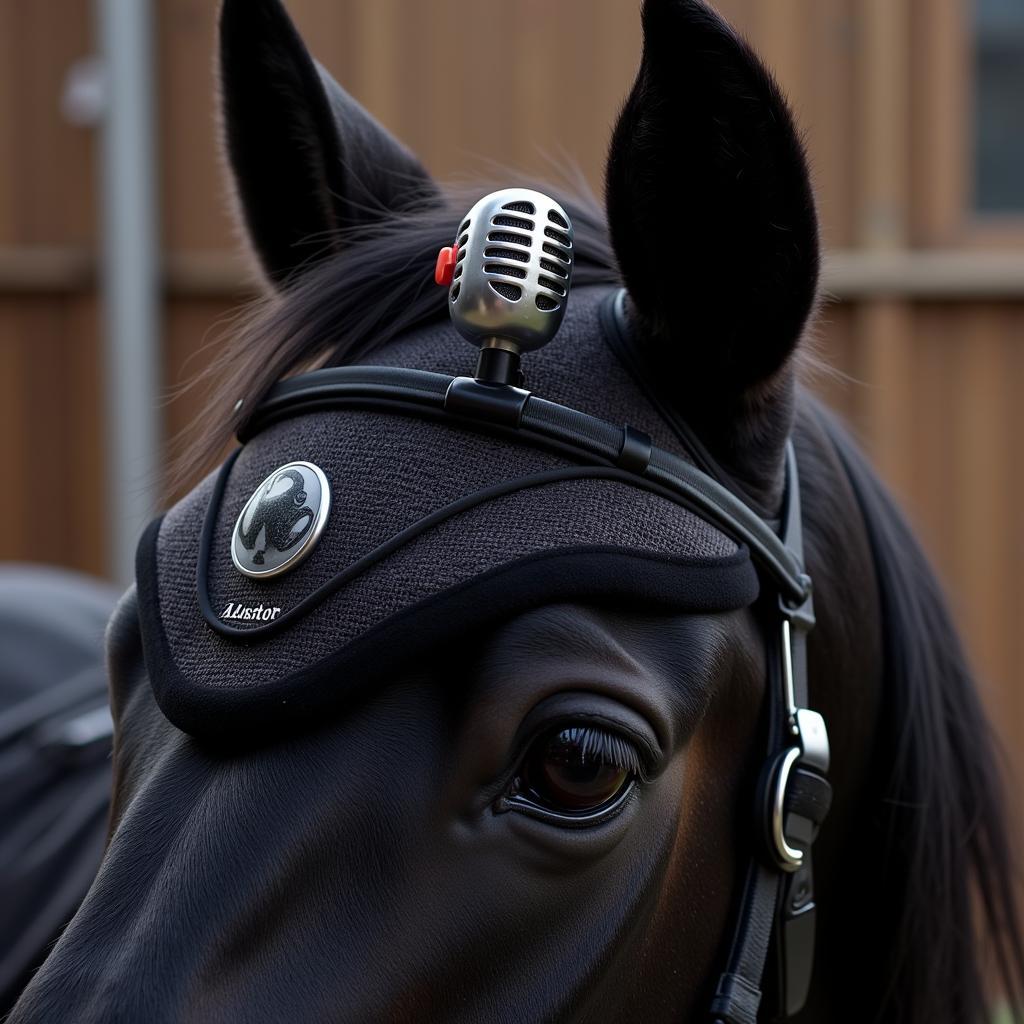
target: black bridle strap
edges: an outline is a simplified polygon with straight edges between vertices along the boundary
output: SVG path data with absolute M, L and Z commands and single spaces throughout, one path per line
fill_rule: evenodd
M 799 750 L 799 758 L 780 797 L 783 801 L 784 831 L 802 854 L 802 863 L 794 871 L 781 868 L 755 853 L 748 864 L 726 967 L 718 981 L 710 1010 L 713 1024 L 756 1024 L 772 939 L 776 962 L 774 986 L 778 1004 L 770 1016 L 782 1020 L 800 1011 L 806 1000 L 813 966 L 815 913 L 811 845 L 829 807 L 831 792 L 823 775 L 814 769 L 828 767 L 815 762 L 814 740 L 801 734 L 808 702 L 806 638 L 814 623 L 813 603 L 809 588 L 804 602 L 795 606 L 780 597 L 779 606 L 782 628 L 771 636 L 768 651 L 767 709 L 767 757 L 757 813 L 766 817 L 772 813 L 767 801 L 775 796 L 776 772 L 792 750 Z M 798 473 L 795 452 L 790 441 L 786 450 L 787 487 L 782 540 L 792 555 L 803 565 L 803 544 Z
M 630 327 L 627 307 L 628 293 L 623 288 L 608 295 L 599 310 L 604 340 L 615 357 L 639 388 L 675 436 L 682 449 L 687 452 L 702 471 L 743 501 L 751 500 L 715 459 L 697 434 L 676 410 L 661 378 L 635 343 Z
M 405 368 L 348 366 L 321 370 L 277 384 L 237 433 L 243 442 L 280 418 L 345 406 L 428 415 L 524 441 L 575 453 L 577 459 L 591 464 L 627 467 L 634 475 L 673 490 L 675 500 L 751 549 L 751 556 L 788 602 L 803 603 L 810 590 L 800 563 L 770 527 L 741 500 L 682 457 L 651 444 L 648 464 L 641 468 L 635 462 L 637 432 L 545 400 L 520 389 Z
M 714 1024 L 756 1024 L 762 997 L 762 979 L 774 928 L 780 885 L 778 873 L 755 858 L 749 863 L 728 961 L 728 969 L 720 975 L 711 1006 L 711 1016 Z
M 772 864 L 755 857 L 748 863 L 726 969 L 719 980 L 711 1015 L 723 1021 L 755 1021 L 761 1001 L 761 989 L 773 937 L 776 967 L 774 985 L 777 998 L 773 1016 L 781 1019 L 797 1013 L 805 1004 L 813 965 L 815 918 L 811 845 L 830 805 L 831 789 L 822 774 L 798 764 L 792 767 L 784 795 L 784 829 L 803 853 L 803 863 L 795 872 L 785 873 Z M 806 637 L 814 621 L 810 591 L 800 606 L 781 599 L 779 612 L 787 624 L 785 635 L 770 633 L 767 713 L 769 722 L 767 759 L 761 788 L 768 790 L 773 778 L 769 768 L 780 767 L 792 744 L 790 710 L 808 707 Z M 646 364 L 640 348 L 631 343 L 626 310 L 626 293 L 622 288 L 601 307 L 603 333 L 610 348 L 701 468 L 739 497 L 743 497 L 663 393 L 659 379 Z M 781 540 L 802 568 L 804 558 L 798 474 L 794 449 L 790 443 L 786 448 L 787 493 Z M 788 656 L 791 667 L 789 690 L 783 677 L 782 659 Z M 769 813 L 762 796 L 757 811 L 765 819 Z

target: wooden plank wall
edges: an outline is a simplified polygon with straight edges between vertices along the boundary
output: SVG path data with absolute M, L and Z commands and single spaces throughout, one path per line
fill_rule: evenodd
M 907 509 L 942 576 L 985 686 L 985 696 L 1024 781 L 1024 693 L 1019 665 L 1024 664 L 1024 467 L 1021 463 L 1024 297 L 987 301 L 860 296 L 825 307 L 815 332 L 817 346 L 836 371 L 815 384 L 850 421 Z M 62 119 L 59 100 L 67 67 L 93 47 L 87 4 L 79 0 L 0 0 L 0 458 L 15 492 L 0 507 L 0 557 L 51 561 L 95 572 L 104 569 L 98 309 L 92 285 L 96 224 L 93 134 Z M 319 56 L 364 104 L 416 150 L 439 177 L 463 174 L 482 163 L 547 175 L 573 160 L 598 191 L 608 134 L 640 53 L 637 4 L 613 0 L 517 0 L 512 18 L 506 0 L 291 0 L 289 7 Z M 881 254 L 934 244 L 973 252 L 984 238 L 969 217 L 969 43 L 964 0 L 725 0 L 720 5 L 773 64 L 807 134 L 827 245 Z M 213 104 L 214 0 L 158 0 L 162 229 L 170 279 L 165 311 L 165 373 L 169 387 L 204 362 L 204 347 L 246 295 L 217 154 Z M 166 426 L 172 435 L 195 417 L 194 395 L 166 406 Z
M 0 295 L 0 464 L 14 488 L 0 515 L 0 558 L 53 561 L 101 573 L 104 565 L 100 476 L 100 397 L 95 297 L 84 287 L 66 288 L 66 280 L 85 282 L 78 265 L 62 267 L 54 280 L 53 263 L 44 256 L 40 275 L 32 273 L 33 259 L 18 260 L 26 281 L 12 283 Z M 63 77 L 70 63 L 88 51 L 90 27 L 88 7 L 77 0 L 54 0 L 45 4 L 0 0 L 0 248 L 9 253 L 90 252 L 95 242 L 93 141 L 89 134 L 66 123 L 58 114 Z

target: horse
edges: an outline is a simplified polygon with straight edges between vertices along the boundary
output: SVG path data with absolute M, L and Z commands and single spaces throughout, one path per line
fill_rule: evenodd
M 831 808 L 814 845 L 813 971 L 796 1007 L 771 999 L 771 977 L 715 988 L 736 936 L 748 867 L 763 858 L 756 811 L 775 660 L 769 629 L 780 613 L 766 580 L 723 525 L 624 479 L 625 470 L 582 471 L 562 449 L 534 446 L 510 428 L 487 430 L 363 398 L 345 407 L 315 400 L 254 425 L 254 410 L 281 385 L 354 373 L 374 382 L 407 373 L 473 375 L 473 352 L 448 324 L 449 295 L 430 283 L 437 252 L 465 229 L 466 192 L 442 186 L 314 61 L 278 0 L 223 0 L 219 44 L 223 135 L 240 217 L 269 290 L 218 360 L 219 380 L 194 458 L 207 459 L 238 432 L 245 445 L 148 530 L 139 549 L 137 582 L 114 611 L 108 637 L 115 776 L 108 846 L 91 891 L 15 1007 L 10 1024 L 164 1021 L 702 1021 L 744 1022 L 982 1022 L 1000 999 L 1020 1009 L 1024 970 L 1011 849 L 997 753 L 941 590 L 904 519 L 842 426 L 809 392 L 806 337 L 818 298 L 819 240 L 813 193 L 800 137 L 777 83 L 745 41 L 702 0 L 644 0 L 642 63 L 610 138 L 604 214 L 588 196 L 549 188 L 573 225 L 574 281 L 559 337 L 523 360 L 531 395 L 622 426 L 622 461 L 645 466 L 656 448 L 765 529 L 782 529 L 797 497 L 816 622 L 805 643 L 810 705 L 829 723 Z M 333 497 L 330 516 L 308 558 L 274 578 L 252 579 L 232 565 L 231 533 L 250 496 L 295 459 L 321 467 Z
M 101 860 L 106 838 L 111 784 L 110 760 L 112 723 L 107 704 L 107 679 L 103 659 L 103 631 L 119 595 L 112 586 L 79 574 L 38 565 L 0 564 L 0 649 L 5 653 L 0 671 L 0 855 L 0 1015 L 6 1014 L 86 894 Z

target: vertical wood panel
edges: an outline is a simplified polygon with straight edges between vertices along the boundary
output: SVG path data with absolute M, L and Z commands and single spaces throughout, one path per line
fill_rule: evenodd
M 971 204 L 969 180 L 971 136 L 968 119 L 972 86 L 972 61 L 969 19 L 971 5 L 960 0 L 914 0 L 914 45 L 907 57 L 913 73 L 913 120 L 910 139 L 915 190 L 911 213 L 913 240 L 920 244 L 954 244 L 964 225 L 964 212 Z
M 204 0 L 159 0 L 156 19 L 159 63 L 158 114 L 160 121 L 158 136 L 160 187 L 163 214 L 161 228 L 164 246 L 169 250 L 231 248 L 232 241 L 226 191 L 220 170 L 214 98 L 215 26 L 217 5 Z
M 807 7 L 805 0 L 774 0 L 770 5 L 761 3 L 754 9 L 752 39 L 761 57 L 773 71 L 783 90 L 794 102 L 797 109 L 802 105 L 802 98 L 808 94 L 803 87 L 807 61 L 809 57 Z
M 908 498 L 912 463 L 911 450 L 911 411 L 907 403 L 915 378 L 915 366 L 911 346 L 912 322 L 910 310 L 900 302 L 874 301 L 859 306 L 856 313 L 858 335 L 857 374 L 866 384 L 861 401 L 865 442 L 877 469 L 901 498 Z
M 856 120 L 854 107 L 856 35 L 850 0 L 822 0 L 803 7 L 803 17 L 808 21 L 808 30 L 804 38 L 806 66 L 800 89 L 800 124 L 804 132 L 810 158 L 812 175 L 818 195 L 819 214 L 824 242 L 831 247 L 848 247 L 855 243 L 855 230 L 853 216 L 857 136 L 853 126 Z
M 1013 701 L 1008 721 L 1013 733 L 1008 744 L 1016 759 L 1021 784 L 1018 793 L 1024 792 L 1024 627 L 1024 479 L 1024 457 L 1021 450 L 1024 433 L 1024 403 L 1021 399 L 1024 377 L 1024 308 L 1018 305 L 1008 311 L 1004 337 L 1005 362 L 1003 368 L 1005 390 L 1009 395 L 1006 405 L 1008 416 L 1003 426 L 1004 438 L 1004 452 L 1009 452 L 1006 461 L 998 470 L 1009 481 L 1009 504 L 1007 518 L 1011 526 L 1009 533 L 1000 539 L 1007 565 L 1009 590 L 1006 596 L 1006 617 L 1008 621 L 1004 662 L 1000 665 L 997 682 L 1007 698 Z
M 73 62 L 91 52 L 91 6 L 78 0 L 49 0 L 45 3 L 29 3 L 24 0 L 0 0 L 0 155 L 0 245 L 13 243 L 49 245 L 71 242 L 89 243 L 94 239 L 92 198 L 94 193 L 93 140 L 89 131 L 68 123 L 61 115 L 60 104 L 66 72 Z
M 906 207 L 910 184 L 905 139 L 909 119 L 906 56 L 910 25 L 906 3 L 900 0 L 859 0 L 856 8 L 861 39 L 857 67 L 858 131 L 857 169 L 859 181 L 857 231 L 862 248 L 880 252 L 901 248 L 906 240 Z M 910 310 L 899 300 L 883 299 L 866 302 L 858 312 L 860 372 L 868 385 L 864 398 L 867 443 L 878 468 L 899 494 L 907 495 L 910 464 L 905 397 L 914 380 L 910 348 L 912 324 Z
M 22 160 L 18 134 L 20 97 L 15 86 L 17 70 L 16 50 L 19 44 L 17 6 L 10 2 L 0 2 L 0 239 L 12 240 L 16 238 L 15 221 L 20 195 L 19 187 L 21 183 L 19 176 Z
M 86 294 L 67 298 L 67 313 L 63 325 L 59 358 L 66 366 L 67 389 L 60 399 L 66 406 L 69 425 L 61 468 L 69 477 L 70 506 L 74 511 L 69 530 L 69 542 L 74 553 L 70 564 L 82 571 L 101 576 L 109 564 L 106 548 L 106 492 L 101 482 L 105 479 L 106 463 L 101 441 L 103 437 L 103 381 L 101 369 L 98 301 L 94 296 Z
M 20 308 L 10 301 L 0 304 L 0 455 L 6 480 L 25 481 L 31 479 L 29 460 L 29 439 L 26 433 L 27 409 L 26 383 L 28 376 L 28 349 L 24 342 L 23 314 Z M 24 516 L 25 502 L 0 501 L 0 560 L 26 560 L 29 556 L 29 542 L 26 536 Z
M 401 54 L 394 41 L 400 36 L 401 13 L 399 0 L 382 0 L 371 12 L 365 5 L 349 3 L 343 9 L 350 23 L 349 33 L 353 42 L 351 49 L 345 48 L 338 55 L 342 60 L 352 62 L 339 65 L 336 76 L 343 85 L 347 85 L 351 74 L 351 89 L 360 101 L 373 108 L 375 115 L 395 132 L 400 132 L 403 126 L 402 79 L 399 69 Z M 438 3 L 438 8 L 443 9 L 449 5 Z
M 62 564 L 97 574 L 103 572 L 102 531 L 98 511 L 102 490 L 100 455 L 100 408 L 96 386 L 97 364 L 95 339 L 90 334 L 91 310 L 82 318 L 83 300 L 70 297 L 35 296 L 0 299 L 0 463 L 11 486 L 11 500 L 0 504 L 0 560 L 27 560 Z
M 957 533 L 957 506 L 952 493 L 956 483 L 957 420 L 954 414 L 961 398 L 956 375 L 951 372 L 964 333 L 969 327 L 968 317 L 950 317 L 942 307 L 923 307 L 915 310 L 910 344 L 913 354 L 913 365 L 910 371 L 911 390 L 901 397 L 907 412 L 902 429 L 907 449 L 902 496 L 918 536 L 931 555 L 941 579 L 954 601 L 954 614 L 959 615 L 955 604 L 958 592 L 956 564 L 953 559 Z
M 951 475 L 958 483 L 948 496 L 957 511 L 953 564 L 964 593 L 963 626 L 972 643 L 981 677 L 990 680 L 997 673 L 1000 659 L 1000 635 L 1006 633 L 1001 599 L 1006 590 L 1003 577 L 1005 555 L 1000 542 L 1014 526 L 1006 520 L 1007 505 L 1006 484 L 999 470 L 1004 463 L 1003 432 L 1007 410 L 1003 409 L 1001 315 L 994 309 L 974 316 L 968 343 L 958 345 L 949 369 L 959 383 L 961 401 L 950 410 L 956 424 L 956 445 L 951 454 Z
M 858 92 L 858 145 L 856 154 L 859 183 L 858 237 L 863 246 L 878 250 L 903 247 L 907 239 L 910 161 L 907 140 L 910 126 L 908 53 L 911 35 L 911 27 L 906 0 L 858 0 L 858 22 L 861 41 L 858 56 L 857 86 Z

